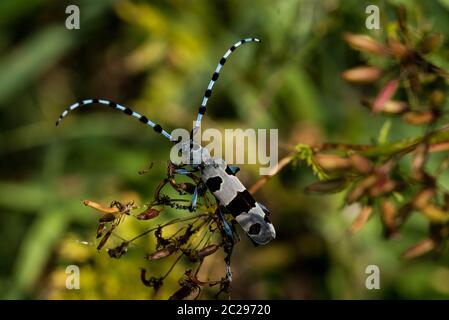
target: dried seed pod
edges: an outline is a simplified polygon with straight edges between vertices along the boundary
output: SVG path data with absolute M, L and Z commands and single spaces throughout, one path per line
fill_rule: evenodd
M 166 246 L 168 247 L 159 250 L 151 254 L 148 254 L 146 258 L 148 260 L 158 260 L 165 257 L 169 256 L 176 251 L 176 250 L 175 246 L 170 245 L 172 246 Z
M 113 230 L 111 229 L 106 232 L 106 233 L 100 241 L 97 247 L 97 250 L 101 250 L 101 249 L 105 244 L 111 235 Z
M 363 180 L 355 185 L 347 195 L 346 198 L 346 203 L 349 204 L 353 203 L 359 200 L 362 196 L 366 194 L 367 190 L 376 183 L 377 179 L 377 178 L 375 174 L 371 174 L 363 179 Z
M 420 208 L 420 212 L 433 222 L 440 223 L 445 223 L 449 222 L 449 213 L 441 208 L 431 204 L 429 204 L 424 207 Z
M 337 179 L 332 179 L 328 180 L 315 182 L 305 187 L 305 192 L 308 193 L 313 193 L 324 194 L 340 192 L 346 188 L 348 184 L 347 180 L 343 178 L 335 178 Z
M 385 228 L 385 234 L 388 238 L 396 232 L 395 214 L 396 216 L 396 208 L 393 202 L 387 199 L 386 199 L 382 201 L 380 209 L 382 221 Z
M 219 248 L 219 246 L 214 244 L 207 246 L 204 248 L 198 251 L 198 257 L 201 259 L 205 258 L 205 257 L 210 255 L 216 252 Z
M 398 58 L 401 59 L 403 59 L 412 54 L 413 52 L 412 50 L 408 48 L 402 43 L 393 38 L 389 38 L 388 41 L 389 48 L 393 54 L 394 55 Z
M 101 237 L 103 234 L 103 232 L 105 228 L 105 223 L 100 223 L 97 228 L 96 237 L 97 239 Z
M 417 257 L 422 255 L 432 250 L 436 247 L 437 243 L 434 239 L 430 238 L 423 240 L 406 250 L 402 255 L 405 258 L 409 259 Z
M 359 172 L 363 174 L 367 174 L 371 172 L 373 169 L 373 165 L 371 161 L 365 157 L 357 153 L 355 153 L 349 157 L 351 161 L 352 165 L 353 168 Z
M 370 189 L 369 192 L 372 197 L 378 197 L 385 194 L 389 193 L 398 189 L 402 186 L 401 183 L 391 180 L 387 177 L 383 176 L 382 175 Z
M 409 112 L 408 112 L 403 115 L 403 119 L 407 122 L 414 125 L 420 125 L 432 123 L 435 118 L 435 114 L 431 111 L 411 111 Z
M 412 202 L 412 206 L 416 209 L 420 210 L 419 209 L 423 208 L 429 204 L 431 199 L 435 195 L 435 191 L 434 188 L 426 188 L 417 193 L 413 201 Z
M 351 163 L 350 159 L 331 154 L 318 153 L 313 156 L 314 159 L 317 164 L 323 169 L 327 171 L 341 170 L 348 169 L 351 167 Z
M 156 217 L 160 214 L 160 211 L 156 209 L 152 208 L 150 208 L 146 210 L 138 215 L 137 214 L 137 219 L 140 220 L 147 220 L 152 219 Z
M 424 166 L 428 157 L 428 145 L 423 143 L 418 146 L 415 150 L 413 157 L 412 164 L 412 174 L 413 178 L 419 181 L 423 180 L 424 176 L 425 178 Z
M 429 146 L 429 152 L 438 152 L 445 151 L 449 150 L 449 142 L 443 142 L 439 143 L 433 144 Z
M 409 108 L 408 104 L 402 101 L 394 100 L 389 100 L 385 102 L 383 106 L 382 112 L 392 114 L 400 114 L 405 112 L 409 110 Z
M 360 230 L 366 223 L 371 215 L 372 211 L 372 207 L 370 206 L 363 206 L 358 216 L 354 222 L 352 224 L 349 230 L 350 234 L 354 234 Z
M 353 48 L 357 50 L 371 53 L 379 55 L 386 55 L 388 52 L 387 48 L 382 44 L 371 37 L 366 35 L 347 33 L 343 34 L 343 39 Z
M 379 79 L 382 75 L 382 71 L 380 68 L 367 66 L 362 66 L 353 68 L 347 70 L 342 73 L 342 78 L 347 81 L 351 82 L 362 83 L 369 83 L 374 82 Z

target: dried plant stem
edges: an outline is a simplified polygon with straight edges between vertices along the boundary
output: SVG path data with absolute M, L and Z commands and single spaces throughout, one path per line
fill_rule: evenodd
M 255 193 L 263 186 L 267 183 L 267 181 L 275 175 L 291 162 L 295 157 L 295 155 L 290 155 L 285 157 L 279 161 L 277 165 L 265 176 L 260 179 L 253 185 L 249 188 L 249 192 L 253 194 Z

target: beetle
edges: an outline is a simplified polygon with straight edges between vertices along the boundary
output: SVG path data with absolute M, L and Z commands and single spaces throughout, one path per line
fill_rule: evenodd
M 219 77 L 222 68 L 233 51 L 245 43 L 260 42 L 258 38 L 245 38 L 232 45 L 221 58 L 213 74 L 205 92 L 198 112 L 196 121 L 192 130 L 190 139 L 184 142 L 173 139 L 170 133 L 164 130 L 161 126 L 129 108 L 110 100 L 102 99 L 86 99 L 76 102 L 63 111 L 56 123 L 57 125 L 72 111 L 82 106 L 97 104 L 120 110 L 125 114 L 136 118 L 142 123 L 150 126 L 156 132 L 175 143 L 184 156 L 176 172 L 180 174 L 188 174 L 199 171 L 201 181 L 215 197 L 219 206 L 230 212 L 255 245 L 263 245 L 268 243 L 277 236 L 273 225 L 268 217 L 270 213 L 266 207 L 255 200 L 242 183 L 236 176 L 238 167 L 228 166 L 224 160 L 211 158 L 208 150 L 192 139 L 199 128 L 215 83 Z M 191 208 L 195 207 L 198 195 L 196 187 L 192 200 Z M 232 232 L 220 212 L 224 225 L 228 230 L 227 234 L 232 238 Z M 184 169 L 182 165 L 189 165 L 191 170 Z M 202 159 L 197 163 L 192 163 L 192 159 Z

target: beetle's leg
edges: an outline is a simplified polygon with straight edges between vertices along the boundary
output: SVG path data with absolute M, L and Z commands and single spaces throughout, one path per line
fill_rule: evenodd
M 229 224 L 226 220 L 219 206 L 217 209 L 217 213 L 220 221 L 221 221 L 223 225 L 223 229 L 229 241 L 234 242 L 234 239 L 232 229 Z

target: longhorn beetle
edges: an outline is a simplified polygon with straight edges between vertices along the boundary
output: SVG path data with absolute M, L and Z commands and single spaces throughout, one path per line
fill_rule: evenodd
M 91 104 L 98 104 L 121 110 L 125 114 L 136 118 L 141 122 L 153 128 L 155 132 L 160 134 L 175 143 L 184 156 L 176 173 L 181 174 L 188 174 L 199 171 L 201 180 L 215 197 L 220 207 L 225 207 L 234 217 L 255 245 L 263 245 L 275 238 L 275 230 L 268 217 L 270 213 L 266 207 L 255 201 L 253 197 L 235 175 L 239 171 L 237 167 L 228 166 L 222 159 L 214 159 L 209 155 L 208 150 L 194 141 L 193 136 L 199 127 L 206 110 L 207 104 L 212 92 L 213 87 L 218 78 L 222 68 L 233 51 L 243 44 L 251 42 L 261 42 L 256 38 L 247 38 L 239 41 L 230 47 L 219 61 L 205 92 L 190 139 L 184 142 L 176 140 L 158 124 L 154 123 L 145 116 L 112 101 L 103 99 L 86 99 L 75 103 L 63 111 L 56 123 L 57 126 L 69 112 L 79 107 Z M 219 208 L 219 213 L 229 237 L 232 238 L 232 233 Z M 191 209 L 195 207 L 198 195 L 198 185 L 192 197 Z M 192 164 L 192 159 L 202 159 L 199 162 Z M 184 165 L 190 165 L 190 170 L 181 167 Z

